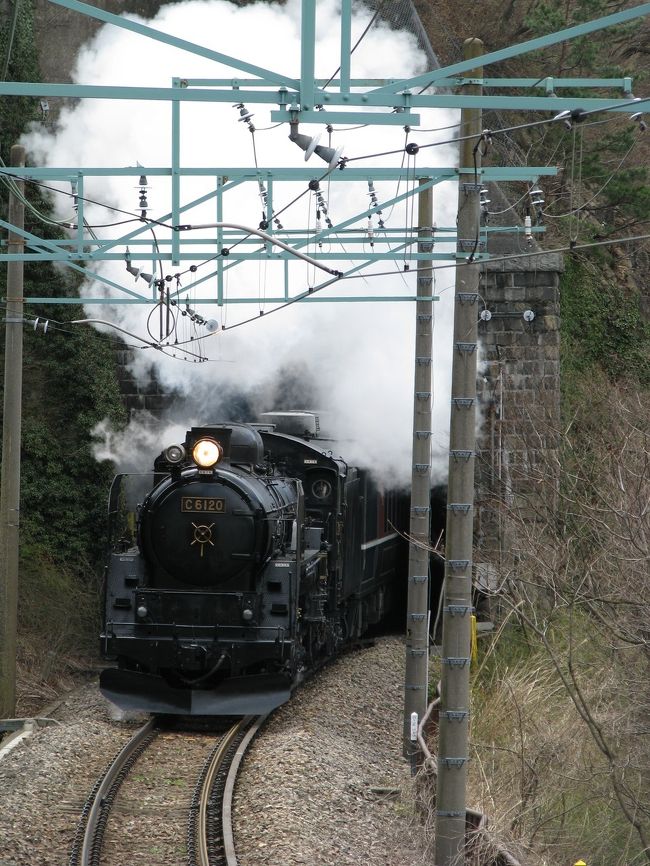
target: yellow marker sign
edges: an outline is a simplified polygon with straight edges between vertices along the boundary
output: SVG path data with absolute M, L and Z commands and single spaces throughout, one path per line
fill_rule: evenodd
M 478 655 L 477 626 L 476 616 L 471 615 L 470 649 L 470 656 L 472 663 L 476 663 Z M 579 866 L 579 864 L 574 864 L 574 866 Z

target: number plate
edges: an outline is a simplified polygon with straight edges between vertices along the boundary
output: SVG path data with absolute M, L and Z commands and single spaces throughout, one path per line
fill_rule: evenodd
M 183 512 L 216 514 L 225 512 L 225 499 L 209 497 L 197 497 L 183 496 L 181 499 L 181 511 Z

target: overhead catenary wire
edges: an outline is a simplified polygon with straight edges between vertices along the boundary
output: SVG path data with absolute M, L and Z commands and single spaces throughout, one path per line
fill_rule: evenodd
M 206 224 L 181 224 L 176 226 L 147 216 L 138 216 L 130 212 L 108 205 L 103 205 L 99 202 L 54 188 L 30 178 L 24 178 L 35 184 L 58 193 L 79 198 L 121 213 L 133 215 L 135 220 L 145 223 L 151 228 L 157 226 L 180 232 L 220 227 L 232 228 L 246 232 L 245 238 L 255 234 L 268 242 L 280 247 L 295 256 L 309 261 L 317 267 L 336 276 L 339 272 L 311 259 L 300 251 L 261 230 L 236 223 L 223 222 Z M 307 187 L 291 204 L 303 197 L 311 189 Z M 327 177 L 333 168 L 323 174 L 321 180 Z M 13 177 L 9 172 L 4 172 L 0 170 L 0 174 L 7 174 Z M 154 234 L 154 246 L 158 246 Z M 190 271 L 195 271 L 198 266 L 194 266 Z M 219 256 L 210 257 L 211 261 Z M 236 243 L 242 242 L 244 238 Z
M 221 329 L 215 333 L 206 335 L 205 340 L 225 331 L 232 330 L 256 322 L 320 292 L 341 281 L 395 275 L 395 270 L 380 272 L 374 272 L 370 274 L 344 274 L 339 278 L 329 280 L 322 285 L 308 288 L 284 303 L 265 312 L 263 316 L 256 315 L 230 325 L 223 324 Z M 580 244 L 572 244 L 541 251 L 530 251 L 489 258 L 490 263 L 498 263 L 551 254 L 568 252 L 575 254 L 583 250 L 620 244 L 650 241 L 650 234 L 645 234 L 587 242 Z M 446 264 L 433 265 L 420 269 L 424 273 L 459 268 L 475 263 L 454 261 Z M 171 357 L 160 345 L 154 344 L 139 335 L 130 335 L 146 345 L 134 348 L 154 348 Z M 69 324 L 81 324 L 92 320 L 74 320 Z M 178 347 L 194 341 L 178 342 Z M 112 322 L 105 322 L 107 326 L 116 327 Z M 56 322 L 57 326 L 67 324 Z
M 455 137 L 455 138 L 418 145 L 419 149 L 427 149 L 433 147 L 455 144 L 464 141 L 480 139 L 487 133 L 493 136 L 505 135 L 511 132 L 545 125 L 561 121 L 574 121 L 579 124 L 587 117 L 597 114 L 629 107 L 637 107 L 650 101 L 650 97 L 638 97 L 631 100 L 612 103 L 612 105 L 589 110 L 577 108 L 572 111 L 561 112 L 550 118 L 545 118 L 499 129 L 485 129 L 482 133 Z M 352 157 L 343 157 L 341 162 L 346 164 L 350 162 L 392 155 L 400 153 L 400 149 L 394 149 L 389 151 L 385 151 Z
M 498 263 L 551 254 L 569 252 L 573 254 L 586 249 L 642 241 L 650 241 L 650 234 L 588 242 L 581 244 L 572 244 L 543 251 L 525 252 L 501 256 L 496 256 L 489 259 L 490 263 Z M 335 281 L 331 280 L 317 287 L 311 287 L 295 296 L 284 303 L 266 312 L 264 317 L 293 305 L 330 287 Z M 438 271 L 453 268 L 460 268 L 478 263 L 467 261 L 458 261 L 421 268 L 423 274 L 429 272 L 434 273 Z M 383 276 L 393 276 L 395 271 L 385 271 L 362 274 L 354 274 L 348 275 L 344 273 L 339 282 Z M 254 316 L 221 329 L 225 332 L 259 320 L 260 316 Z

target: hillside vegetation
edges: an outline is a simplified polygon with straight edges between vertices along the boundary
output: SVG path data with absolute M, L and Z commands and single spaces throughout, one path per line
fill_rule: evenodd
M 106 493 L 114 470 L 110 464 L 98 464 L 92 454 L 91 428 L 107 415 L 117 423 L 124 421 L 112 346 L 93 329 L 65 324 L 83 316 L 83 309 L 75 304 L 25 307 L 25 317 L 32 322 L 36 315 L 49 320 L 48 330 L 24 327 L 19 630 L 19 713 L 33 712 L 56 692 L 56 681 L 81 665 L 79 659 L 94 653 L 98 626 L 98 590 L 106 525 Z M 33 15 L 30 3 L 21 3 L 14 32 L 7 78 L 15 80 L 40 80 L 33 33 Z M 24 276 L 24 295 L 75 298 L 78 286 L 70 272 L 42 263 L 27 263 Z M 37 100 L 0 98 L 0 158 L 8 165 L 11 148 L 28 122 L 40 116 Z M 37 186 L 26 184 L 25 229 L 40 233 L 50 209 Z M 5 57 L 12 20 L 6 17 L 0 30 L 0 59 Z M 0 213 L 6 215 L 8 195 L 7 182 L 0 183 Z M 6 269 L 0 269 L 0 293 L 4 315 Z M 4 328 L 0 332 L 1 365 L 4 372 Z M 0 393 L 4 384 L 3 372 L 0 378 Z

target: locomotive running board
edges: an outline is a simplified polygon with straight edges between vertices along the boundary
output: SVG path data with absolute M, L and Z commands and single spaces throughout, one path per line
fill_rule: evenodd
M 143 711 L 155 714 L 208 715 L 257 715 L 266 713 L 289 700 L 292 692 L 286 678 L 276 674 L 236 677 L 226 680 L 215 690 L 209 690 L 172 687 L 160 677 L 144 673 L 111 668 L 103 670 L 100 676 L 100 692 L 110 701 L 122 709 Z

